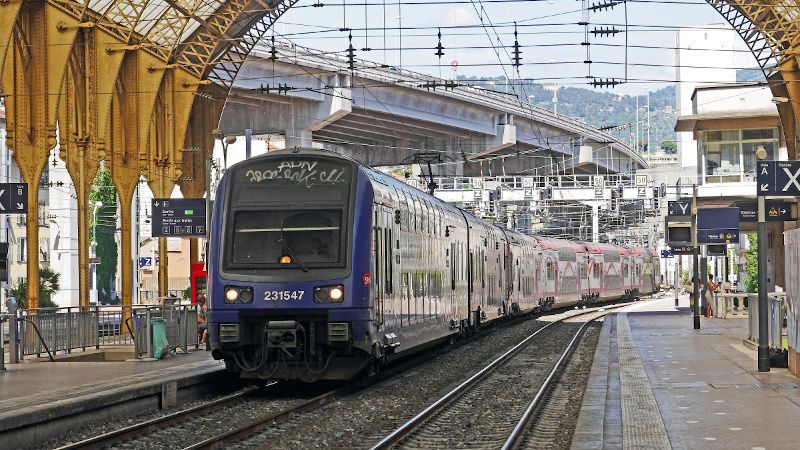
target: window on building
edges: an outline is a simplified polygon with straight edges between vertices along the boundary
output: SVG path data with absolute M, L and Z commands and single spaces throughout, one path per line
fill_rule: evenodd
M 19 238 L 18 240 L 17 251 L 17 262 L 26 262 L 27 246 L 26 238 Z
M 763 147 L 767 152 L 769 160 L 777 159 L 776 150 L 778 144 L 777 131 L 776 127 L 765 129 L 723 130 L 711 131 L 705 131 L 701 133 L 702 162 L 701 169 L 704 183 L 724 183 L 754 181 L 756 160 L 755 153 L 758 148 Z

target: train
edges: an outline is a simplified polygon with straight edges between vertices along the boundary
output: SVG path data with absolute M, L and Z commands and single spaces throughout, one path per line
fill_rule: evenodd
M 524 235 L 489 223 L 375 169 L 335 153 L 316 149 L 293 149 L 266 153 L 231 166 L 220 180 L 213 208 L 207 260 L 210 344 L 213 358 L 224 361 L 228 370 L 248 379 L 347 380 L 360 374 L 377 372 L 394 360 L 445 341 L 452 341 L 505 318 L 561 307 L 634 298 L 656 292 L 660 285 L 659 259 L 654 250 Z

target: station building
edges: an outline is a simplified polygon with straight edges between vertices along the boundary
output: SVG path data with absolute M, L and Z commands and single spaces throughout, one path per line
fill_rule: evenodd
M 769 86 L 765 83 L 744 83 L 709 85 L 695 88 L 692 95 L 692 114 L 680 115 L 675 128 L 677 132 L 690 133 L 696 144 L 694 148 L 683 147 L 682 164 L 692 164 L 696 169 L 694 179 L 698 186 L 698 203 L 700 207 L 721 207 L 751 205 L 756 201 L 756 151 L 761 148 L 767 151 L 767 160 L 787 160 L 788 156 L 779 117 Z M 784 259 L 783 232 L 796 227 L 794 221 L 781 221 L 775 216 L 768 223 L 768 268 L 769 292 L 775 291 L 775 286 L 785 287 L 783 264 Z M 741 290 L 746 275 L 742 254 L 747 245 L 746 233 L 755 233 L 756 222 L 741 221 L 740 226 L 740 242 L 730 259 L 736 263 L 726 271 L 724 258 L 711 259 L 715 273 L 722 279 L 738 283 Z M 786 218 L 796 217 L 796 206 L 786 203 Z

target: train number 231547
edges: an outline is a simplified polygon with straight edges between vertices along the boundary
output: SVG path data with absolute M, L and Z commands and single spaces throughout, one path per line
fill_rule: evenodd
M 290 301 L 294 300 L 298 301 L 302 300 L 305 291 L 300 290 L 290 291 L 286 290 L 284 291 L 265 291 L 264 298 L 265 301 Z

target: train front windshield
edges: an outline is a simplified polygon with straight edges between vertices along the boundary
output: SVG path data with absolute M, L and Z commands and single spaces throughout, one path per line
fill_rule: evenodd
M 319 266 L 341 263 L 339 244 L 341 240 L 341 219 L 343 211 L 334 209 L 312 209 L 306 210 L 241 211 L 234 214 L 234 226 L 232 263 L 263 266 L 268 265 L 290 265 L 293 258 L 297 264 Z
M 340 267 L 346 266 L 349 216 L 354 167 L 350 163 L 322 158 L 287 156 L 283 158 L 263 158 L 238 168 L 232 175 L 230 204 L 227 216 L 226 270 L 233 272 L 269 271 L 289 269 L 307 270 Z

